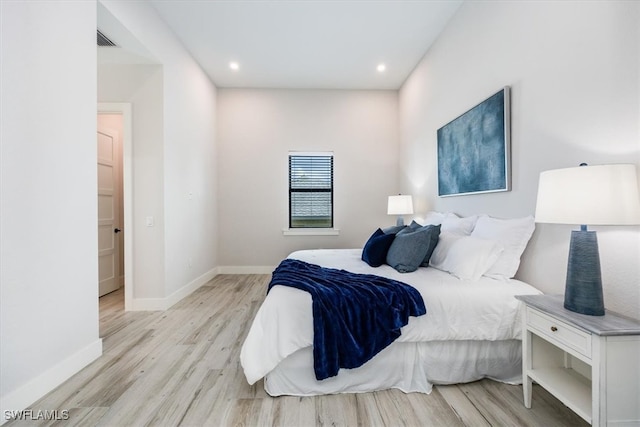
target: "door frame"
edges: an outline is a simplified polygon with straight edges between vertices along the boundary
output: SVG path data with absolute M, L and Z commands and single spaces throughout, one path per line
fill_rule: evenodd
M 133 279 L 134 275 L 133 236 L 134 232 L 133 209 L 133 172 L 132 155 L 133 151 L 132 130 L 132 108 L 130 103 L 97 103 L 97 114 L 121 114 L 123 127 L 122 132 L 122 150 L 123 154 L 122 165 L 123 195 L 123 205 L 124 251 L 124 307 L 125 311 L 131 311 L 133 306 L 134 284 Z

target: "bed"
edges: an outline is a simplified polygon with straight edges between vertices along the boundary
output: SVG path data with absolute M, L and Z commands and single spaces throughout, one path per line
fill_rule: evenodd
M 410 318 L 398 338 L 361 366 L 353 369 L 340 369 L 337 375 L 319 381 L 314 370 L 314 324 L 311 295 L 303 290 L 274 284 L 257 312 L 241 350 L 241 363 L 247 380 L 251 385 L 264 378 L 264 389 L 272 396 L 287 395 L 306 396 L 324 394 L 366 392 L 394 388 L 407 392 L 430 393 L 433 384 L 448 384 L 469 382 L 484 378 L 515 384 L 521 382 L 521 304 L 514 295 L 541 294 L 529 284 L 513 278 L 520 257 L 533 231 L 533 219 L 500 220 L 486 216 L 463 218 L 443 213 L 438 225 L 438 237 L 428 260 L 409 272 L 385 263 L 375 267 L 363 261 L 366 248 L 307 250 L 293 252 L 286 259 L 358 274 L 371 274 L 402 282 L 416 289 L 424 300 L 426 314 Z M 415 224 L 421 230 L 437 221 L 433 219 L 427 225 Z

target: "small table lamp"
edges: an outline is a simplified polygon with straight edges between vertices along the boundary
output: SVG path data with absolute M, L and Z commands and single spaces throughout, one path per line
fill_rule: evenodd
M 398 215 L 397 221 L 397 225 L 400 226 L 404 225 L 404 220 L 402 215 L 408 215 L 413 214 L 412 195 L 398 195 L 396 196 L 388 196 L 388 215 Z
M 589 166 L 583 164 L 579 167 L 545 171 L 540 174 L 535 217 L 536 223 L 581 224 L 581 229 L 572 231 L 570 244 L 564 301 L 564 308 L 578 313 L 598 316 L 605 315 L 599 255 L 596 232 L 587 230 L 587 225 L 633 225 L 640 224 L 640 203 L 635 164 L 622 164 Z

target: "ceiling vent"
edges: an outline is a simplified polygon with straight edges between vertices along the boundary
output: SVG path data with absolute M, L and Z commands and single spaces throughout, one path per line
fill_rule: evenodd
M 107 37 L 98 29 L 97 32 L 97 45 L 101 47 L 116 47 L 118 46 Z

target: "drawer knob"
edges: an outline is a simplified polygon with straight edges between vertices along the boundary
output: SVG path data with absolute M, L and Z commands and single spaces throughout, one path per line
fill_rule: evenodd
M 550 328 L 552 332 L 556 332 L 558 330 L 557 327 L 553 326 L 550 327 L 552 328 Z

